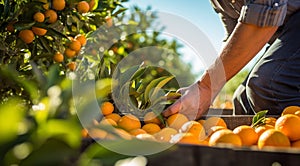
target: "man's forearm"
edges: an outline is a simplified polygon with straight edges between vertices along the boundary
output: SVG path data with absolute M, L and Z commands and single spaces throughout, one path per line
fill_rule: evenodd
M 211 65 L 203 76 L 200 81 L 201 86 L 207 87 L 211 88 L 212 92 L 212 96 L 215 96 L 219 92 L 226 82 L 230 79 L 242 69 L 265 45 L 276 31 L 278 27 L 263 27 L 263 28 L 248 24 L 238 23 L 235 29 L 222 50 L 220 56 L 216 59 L 215 63 Z

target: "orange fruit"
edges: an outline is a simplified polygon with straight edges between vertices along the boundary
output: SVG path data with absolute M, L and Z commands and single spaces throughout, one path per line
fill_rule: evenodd
M 13 26 L 14 22 L 13 24 L 12 22 L 8 24 L 6 28 L 6 30 L 10 32 L 14 32 L 15 31 L 14 24 Z
M 261 126 L 260 126 L 256 128 L 255 127 L 255 131 L 258 135 L 259 138 L 260 136 L 263 132 L 264 132 L 269 129 L 274 129 L 274 126 L 268 125 L 269 124 Z
M 65 0 L 52 0 L 52 8 L 58 11 L 60 11 L 64 9 L 65 8 L 65 4 L 66 4 Z
M 78 3 L 77 6 L 77 11 L 80 13 L 87 13 L 90 9 L 89 3 L 86 2 L 86 1 L 82 1 Z
M 154 112 L 150 112 L 146 113 L 144 117 L 144 121 L 146 124 L 149 123 L 154 123 L 160 125 L 161 125 L 161 121 L 160 120 Z
M 96 139 L 103 139 L 107 137 L 108 133 L 105 131 L 97 128 L 93 128 L 88 130 L 88 135 L 93 138 Z
M 114 105 L 110 102 L 106 101 L 108 102 L 103 102 L 101 105 L 100 110 L 101 108 L 101 112 L 104 116 L 107 115 L 111 114 L 114 110 Z
M 275 126 L 276 121 L 277 119 L 273 117 L 269 117 L 265 118 L 265 124 L 273 126 Z
M 107 119 L 105 118 L 101 120 L 99 124 L 104 125 L 117 126 L 117 123 L 113 120 L 111 119 Z
M 88 130 L 84 128 L 81 130 L 81 137 L 84 138 L 88 138 L 89 137 L 88 132 Z
M 204 119 L 201 119 L 197 121 L 202 125 L 204 124 L 205 120 Z
M 79 34 L 75 36 L 75 39 L 79 41 L 83 47 L 86 43 L 86 37 L 84 35 L 80 34 Z
M 160 131 L 154 134 L 154 136 L 156 139 L 156 140 L 164 142 L 169 142 L 173 136 L 177 134 L 178 133 L 177 130 L 176 130 L 172 128 L 167 127 L 160 130 Z
M 300 148 L 300 140 L 296 140 L 298 141 L 295 141 L 291 143 L 291 147 L 296 148 Z
M 48 18 L 48 23 L 52 23 L 56 22 L 58 17 L 56 12 L 55 11 L 50 9 L 50 10 L 45 11 L 44 16 L 45 14 L 45 18 Z
M 288 147 L 290 146 L 290 142 L 287 136 L 285 135 L 281 132 L 277 130 L 273 129 L 268 129 L 259 137 L 258 142 L 258 148 L 262 149 L 263 148 L 268 146 L 279 147 Z
M 193 144 L 200 145 L 201 143 L 201 142 L 196 136 L 191 133 L 179 133 L 175 135 L 171 138 L 170 143 L 176 143 L 189 144 Z
M 126 114 L 128 115 L 125 115 L 122 117 L 120 119 L 117 124 L 119 124 L 117 125 L 127 131 L 133 130 L 136 129 L 141 128 L 141 124 L 138 118 L 135 116 L 131 114 Z
M 111 119 L 115 121 L 116 123 L 120 120 L 121 116 L 119 114 L 115 113 L 110 113 L 112 114 L 105 115 L 106 120 L 107 119 Z
M 73 40 L 72 40 L 69 46 L 69 48 L 77 52 L 80 51 L 81 47 L 81 43 L 77 40 L 75 39 Z
M 59 63 L 63 62 L 64 58 L 64 57 L 60 52 L 56 52 L 53 57 L 53 59 L 54 61 Z
M 148 133 L 144 130 L 139 128 L 137 129 L 136 129 L 129 131 L 130 134 L 134 136 L 136 136 L 140 134 L 146 134 Z
M 106 137 L 104 138 L 111 140 L 115 140 L 119 138 L 127 140 L 131 140 L 132 138 L 132 136 L 126 131 L 122 129 L 118 128 L 114 128 L 112 132 L 114 133 L 112 134 L 113 133 L 108 133 Z
M 136 138 L 141 140 L 152 141 L 156 141 L 156 140 L 154 136 L 150 134 L 144 133 L 145 134 L 140 134 L 136 135 Z
M 286 135 L 291 141 L 299 140 L 300 138 L 300 118 L 298 116 L 291 114 L 287 114 L 278 118 L 275 125 L 275 129 L 280 131 Z
M 113 19 L 111 17 L 107 17 L 105 18 L 107 27 L 109 27 L 113 26 Z
M 296 111 L 295 114 L 296 116 L 300 117 L 300 111 Z
M 176 129 L 177 131 L 181 128 L 183 124 L 189 121 L 187 117 L 184 115 L 180 113 L 175 113 L 177 114 L 174 114 L 168 117 L 166 123 L 167 121 L 167 125 L 172 128 Z
M 145 124 L 142 128 L 144 130 L 149 134 L 154 134 L 160 131 L 162 129 L 159 127 L 160 126 L 154 123 L 147 123 L 149 124 Z
M 68 67 L 71 71 L 75 71 L 76 69 L 76 62 L 71 62 L 69 63 L 68 63 L 67 67 L 68 65 Z
M 199 122 L 195 121 L 189 121 L 185 123 L 181 126 L 180 132 L 185 133 L 191 133 L 196 136 L 199 140 L 204 140 L 206 137 L 205 130 L 204 128 Z
M 32 27 L 32 29 L 33 33 L 39 36 L 44 36 L 47 32 L 47 30 L 43 28 L 36 27 Z
M 211 126 L 211 131 L 212 131 L 210 135 L 207 136 L 211 136 L 214 132 L 225 129 L 228 129 L 223 126 L 213 126 L 212 128 Z
M 242 145 L 242 141 L 240 137 L 232 132 L 232 131 L 228 129 L 224 129 L 222 130 L 216 131 L 216 132 L 212 134 L 209 140 L 209 146 L 214 146 L 220 144 L 231 144 L 236 146 L 240 146 Z
M 64 53 L 68 58 L 72 58 L 75 57 L 76 53 L 77 52 L 69 48 L 66 48 Z
M 258 135 L 255 131 L 251 126 L 243 125 L 241 126 L 236 127 L 233 131 L 233 133 L 238 135 L 241 139 L 242 143 L 242 145 L 244 145 L 248 146 L 256 144 L 258 139 Z
M 38 12 L 34 14 L 33 19 L 37 22 L 44 22 L 45 19 L 45 15 L 42 13 L 40 12 Z
M 89 3 L 89 11 L 92 11 L 95 5 L 95 0 L 90 0 Z
M 34 33 L 30 30 L 21 30 L 19 34 L 19 38 L 27 44 L 32 43 L 34 39 Z
M 222 126 L 226 128 L 227 128 L 227 126 L 225 122 L 222 118 L 218 117 L 208 117 L 210 118 L 206 119 L 203 125 L 204 129 L 205 128 L 207 135 L 210 135 L 212 132 L 211 127 L 216 126 Z
M 300 107 L 298 106 L 288 106 L 287 108 L 286 106 L 282 112 L 281 116 L 288 114 L 295 114 L 296 111 L 300 111 Z

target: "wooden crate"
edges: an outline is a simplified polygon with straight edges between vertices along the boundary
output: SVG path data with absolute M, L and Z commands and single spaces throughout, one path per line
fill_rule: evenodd
M 256 146 L 250 147 L 235 147 L 231 146 L 223 147 L 225 146 L 219 147 L 197 146 L 189 145 L 179 145 L 175 145 L 171 148 L 161 153 L 152 156 L 148 156 L 148 166 L 170 166 L 168 165 L 176 166 L 220 166 L 234 166 L 238 165 L 249 166 L 300 166 L 300 149 L 295 149 L 287 148 L 283 149 L 273 148 L 268 148 L 263 150 L 259 150 Z M 249 115 L 206 115 L 209 116 L 219 116 L 223 118 L 226 122 L 229 129 L 233 129 L 238 126 L 243 124 L 250 125 L 252 121 L 253 116 Z

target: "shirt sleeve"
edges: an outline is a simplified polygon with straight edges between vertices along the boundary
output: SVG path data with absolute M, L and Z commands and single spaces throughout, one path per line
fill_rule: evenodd
M 273 26 L 281 26 L 284 22 L 285 17 L 287 12 L 287 1 L 289 0 L 249 0 L 242 8 L 239 19 L 238 21 L 244 23 L 252 24 L 256 25 L 260 27 Z

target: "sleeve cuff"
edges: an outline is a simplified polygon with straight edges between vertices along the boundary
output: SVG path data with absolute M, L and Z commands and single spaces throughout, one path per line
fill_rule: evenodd
M 243 6 L 241 12 L 239 19 L 239 22 L 257 25 L 257 26 L 261 27 L 272 26 L 281 26 L 284 22 L 285 17 L 287 12 L 287 0 L 272 0 L 268 1 L 264 0 L 255 0 Z

